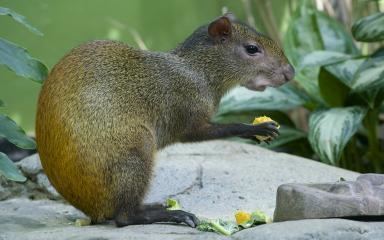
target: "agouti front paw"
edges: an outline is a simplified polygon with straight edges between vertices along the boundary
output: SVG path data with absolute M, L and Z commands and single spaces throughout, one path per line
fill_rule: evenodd
M 273 121 L 270 121 L 262 123 L 255 125 L 251 125 L 250 127 L 250 131 L 243 135 L 241 137 L 254 140 L 259 143 L 261 142 L 265 142 L 269 143 L 271 141 L 279 135 L 279 131 L 278 129 L 279 125 L 275 122 Z
M 172 211 L 173 215 L 173 218 L 174 222 L 179 223 L 184 223 L 189 226 L 193 228 L 194 228 L 199 224 L 199 220 L 198 219 L 194 214 L 180 210 L 174 210 Z

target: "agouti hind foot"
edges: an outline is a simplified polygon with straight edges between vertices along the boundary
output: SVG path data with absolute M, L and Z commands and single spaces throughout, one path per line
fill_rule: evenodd
M 147 205 L 135 214 L 127 217 L 127 215 L 123 212 L 115 217 L 115 222 L 117 227 L 123 227 L 129 225 L 146 224 L 150 224 L 159 222 L 182 223 L 194 228 L 198 225 L 199 221 L 195 215 L 181 210 L 167 210 L 164 206 L 160 205 Z

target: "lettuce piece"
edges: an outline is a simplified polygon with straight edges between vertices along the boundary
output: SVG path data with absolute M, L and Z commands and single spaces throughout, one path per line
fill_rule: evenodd
M 239 226 L 234 222 L 232 221 L 226 221 L 219 219 L 210 220 L 204 219 L 200 219 L 200 224 L 197 226 L 197 230 L 201 231 L 212 232 L 216 232 L 223 235 L 228 236 L 229 236 L 236 232 L 240 230 Z
M 167 211 L 168 210 L 181 210 L 181 207 L 178 201 L 174 199 L 170 198 L 166 200 Z

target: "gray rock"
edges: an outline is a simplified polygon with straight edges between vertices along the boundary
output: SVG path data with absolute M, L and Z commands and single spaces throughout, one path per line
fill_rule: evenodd
M 85 218 L 82 213 L 69 205 L 49 200 L 42 200 L 32 201 L 28 199 L 13 199 L 0 202 L 0 240 L 31 240 L 50 239 L 61 240 L 74 239 L 78 240 L 103 239 L 113 240 L 128 239 L 138 239 L 142 240 L 159 239 L 159 240 L 166 239 L 202 239 L 222 240 L 226 239 L 249 240 L 295 240 L 299 239 L 306 240 L 358 240 L 376 240 L 383 239 L 384 231 L 384 223 L 380 222 L 375 222 L 369 223 L 338 219 L 323 219 L 292 221 L 268 224 L 245 230 L 239 232 L 230 237 L 226 237 L 213 233 L 200 232 L 195 229 L 179 225 L 161 224 L 130 226 L 122 228 L 115 228 L 112 223 L 102 225 L 77 227 L 74 223 L 76 219 Z
M 16 163 L 16 164 L 24 174 L 29 176 L 33 176 L 37 174 L 43 170 L 38 154 L 34 154 L 32 155 L 27 157 Z
M 36 177 L 36 181 L 39 187 L 43 189 L 45 192 L 49 194 L 49 198 L 52 199 L 59 199 L 63 198 L 61 196 L 51 184 L 49 181 L 47 176 L 43 173 L 39 173 Z
M 169 239 L 209 239 L 218 240 L 227 238 L 214 233 L 210 233 L 200 232 L 194 229 L 180 225 L 160 224 L 147 225 L 143 226 L 138 225 L 121 228 L 116 228 L 112 223 L 94 226 L 87 226 L 79 227 L 75 226 L 75 220 L 85 218 L 84 214 L 69 205 L 49 200 L 44 200 L 32 201 L 28 199 L 19 198 L 0 202 L 0 240 L 31 240 L 52 239 L 59 240 L 63 239 L 90 240 L 112 240 L 135 239 L 145 240 L 154 239 L 164 240 Z
M 277 153 L 251 145 L 222 141 L 207 142 L 195 144 L 175 145 L 164 150 L 158 155 L 154 178 L 145 202 L 162 202 L 170 196 L 179 200 L 184 209 L 193 212 L 201 217 L 234 219 L 233 214 L 238 209 L 249 211 L 260 210 L 264 211 L 271 216 L 275 207 L 275 196 L 278 186 L 284 183 L 291 182 L 295 183 L 302 182 L 314 183 L 327 181 L 332 183 L 342 177 L 349 180 L 355 179 L 359 174 L 287 154 Z M 69 205 L 55 201 L 45 200 L 32 200 L 18 198 L 0 202 L 0 240 L 35 239 L 77 239 L 81 240 L 102 239 L 231 239 L 214 233 L 205 233 L 183 226 L 178 226 L 167 224 L 157 224 L 142 226 L 130 226 L 118 229 L 112 224 L 94 226 L 74 227 L 75 218 L 85 217 L 82 213 Z M 270 239 L 269 235 L 278 236 L 283 240 L 285 235 L 290 236 L 301 236 L 301 239 L 314 239 L 307 236 L 322 236 L 328 232 L 337 229 L 332 227 L 334 220 L 325 220 L 324 224 L 318 227 L 308 224 L 307 229 L 299 229 L 300 223 L 296 225 L 297 229 L 290 230 L 293 222 L 270 224 L 237 233 L 231 238 L 238 239 Z M 368 231 L 368 235 L 376 231 L 375 224 L 361 224 L 361 231 Z M 336 222 L 340 228 L 345 225 L 346 232 L 351 221 L 341 220 Z M 268 229 L 280 229 L 280 232 L 271 234 Z
M 3 200 L 15 197 L 25 197 L 33 199 L 40 199 L 44 198 L 55 199 L 62 199 L 62 198 L 53 187 L 50 183 L 43 171 L 38 154 L 34 154 L 25 158 L 18 162 L 16 164 L 22 172 L 27 178 L 27 180 L 25 183 L 21 183 L 10 181 L 1 176 L 0 177 L 0 200 Z
M 11 192 L 6 188 L 1 185 L 0 186 L 0 201 L 3 200 L 7 199 L 11 194 Z
M 211 141 L 211 142 L 188 144 L 177 144 L 166 149 L 158 155 L 154 181 L 145 202 L 164 202 L 168 195 L 177 198 L 185 209 L 193 212 L 200 216 L 212 218 L 222 218 L 233 219 L 233 212 L 239 209 L 247 211 L 261 210 L 272 216 L 275 206 L 276 191 L 279 185 L 289 182 L 297 183 L 302 182 L 312 183 L 328 181 L 333 182 L 338 180 L 342 177 L 348 180 L 353 180 L 360 174 L 287 154 L 274 152 L 253 145 L 222 141 Z
M 276 202 L 276 209 L 274 215 L 274 222 L 281 221 L 305 219 L 340 217 L 368 215 L 384 215 L 384 174 L 365 174 L 358 177 L 356 181 L 341 181 L 333 183 L 309 184 L 284 184 L 278 188 Z
M 384 222 L 361 222 L 339 219 L 312 219 L 310 220 L 289 221 L 263 225 L 253 228 L 241 231 L 233 235 L 233 239 L 240 240 L 382 240 L 384 235 Z

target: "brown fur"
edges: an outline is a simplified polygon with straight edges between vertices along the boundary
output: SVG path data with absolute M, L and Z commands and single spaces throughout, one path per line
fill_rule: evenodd
M 222 95 L 237 84 L 245 82 L 262 71 L 271 73 L 271 85 L 275 80 L 281 85 L 280 73 L 273 73 L 274 69 L 279 69 L 282 64 L 287 64 L 287 60 L 279 47 L 271 40 L 240 23 L 232 22 L 233 26 L 230 38 L 225 44 L 217 43 L 207 35 L 207 26 L 200 28 L 180 46 L 169 53 L 160 53 L 137 50 L 119 42 L 111 41 L 95 41 L 84 44 L 74 49 L 62 59 L 52 70 L 44 84 L 39 97 L 36 127 L 36 134 L 38 149 L 44 169 L 49 179 L 60 194 L 72 204 L 90 216 L 94 223 L 114 218 L 120 211 L 129 217 L 140 206 L 151 178 L 153 161 L 156 151 L 175 142 L 193 141 L 197 139 L 187 137 L 198 130 L 203 131 L 217 108 Z M 257 43 L 264 47 L 267 54 L 263 62 L 253 64 L 249 59 L 241 60 L 236 51 L 243 42 L 249 40 Z

